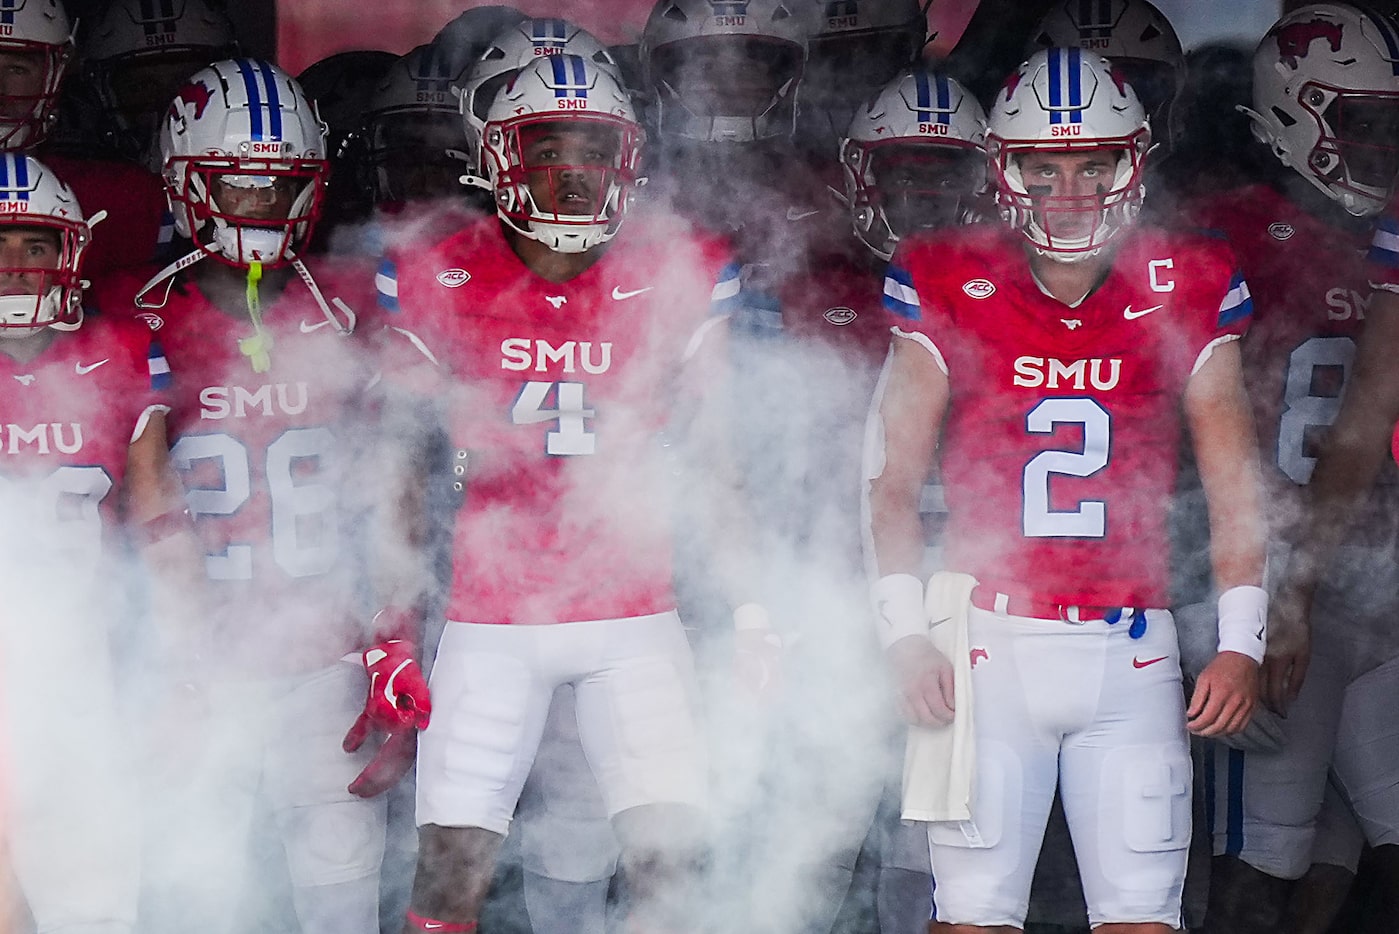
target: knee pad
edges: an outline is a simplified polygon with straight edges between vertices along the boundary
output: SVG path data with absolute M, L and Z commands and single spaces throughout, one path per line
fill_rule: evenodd
M 383 860 L 385 835 L 385 811 L 381 802 L 356 800 L 295 807 L 283 820 L 283 834 L 289 872 L 293 885 L 299 888 L 333 885 L 373 876 L 377 889 L 377 876 Z
M 1101 770 L 1101 802 L 1099 833 L 1073 828 L 1091 921 L 1094 925 L 1109 922 L 1164 923 L 1178 927 L 1181 919 L 1181 905 L 1192 818 L 1192 770 L 1187 748 L 1172 743 L 1116 748 L 1104 754 Z M 1083 865 L 1095 857 L 1096 866 Z
M 468 777 L 471 785 L 483 785 L 495 793 L 509 782 L 517 767 L 527 714 L 530 708 L 530 676 L 519 659 L 506 656 L 478 656 L 470 660 L 464 686 L 451 707 L 434 718 L 433 726 L 440 724 L 444 766 L 447 774 Z M 431 726 L 425 737 L 432 737 Z
M 512 829 L 519 834 L 522 862 L 525 869 L 539 876 L 567 883 L 586 883 L 610 879 L 616 870 L 619 847 L 610 822 L 605 819 L 575 818 L 544 813 L 526 818 L 517 817 Z

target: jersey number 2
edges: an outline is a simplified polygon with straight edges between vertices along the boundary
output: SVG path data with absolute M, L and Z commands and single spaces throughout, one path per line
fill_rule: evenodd
M 1095 400 L 1087 398 L 1055 398 L 1042 399 L 1026 416 L 1026 430 L 1035 434 L 1052 434 L 1058 425 L 1080 425 L 1083 433 L 1082 451 L 1045 450 L 1033 457 L 1025 466 L 1022 477 L 1022 534 L 1027 537 L 1076 538 L 1102 538 L 1106 531 L 1106 502 L 1099 500 L 1081 500 L 1073 510 L 1055 511 L 1050 509 L 1049 479 L 1054 475 L 1082 478 L 1092 476 L 1107 466 L 1109 459 L 1111 427 L 1109 413 Z

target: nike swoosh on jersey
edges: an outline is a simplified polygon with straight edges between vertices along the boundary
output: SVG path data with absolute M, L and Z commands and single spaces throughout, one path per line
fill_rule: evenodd
M 304 321 L 300 321 L 300 331 L 305 334 L 311 333 L 329 324 L 329 320 L 323 320 L 315 323 Z
M 109 362 L 110 358 L 105 358 L 94 363 L 86 365 L 79 363 L 75 363 L 75 370 L 78 375 L 85 375 Z
M 620 287 L 614 287 L 611 294 L 612 298 L 617 301 L 622 301 L 642 294 L 650 291 L 655 287 L 645 287 L 637 290 L 625 291 L 621 290 Z
M 1137 669 L 1145 668 L 1164 660 L 1170 656 L 1162 656 L 1155 658 L 1144 660 L 1135 657 L 1133 659 L 1133 667 Z
M 1128 320 L 1134 320 L 1152 313 L 1165 306 L 1159 304 L 1139 311 L 1134 311 L 1130 304 L 1124 310 L 1123 317 Z
M 788 208 L 786 215 L 787 220 L 795 222 L 821 213 L 819 209 L 813 210 L 804 210 L 796 208 Z

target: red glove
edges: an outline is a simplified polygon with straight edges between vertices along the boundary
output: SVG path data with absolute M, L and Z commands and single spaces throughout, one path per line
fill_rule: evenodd
M 369 679 L 365 708 L 346 734 L 341 747 L 347 752 L 356 752 L 372 732 L 383 732 L 389 735 L 374 758 L 349 787 L 351 793 L 365 797 L 373 796 L 392 786 L 412 766 L 416 748 L 416 730 L 425 728 L 430 721 L 431 705 L 427 683 L 415 658 L 413 644 L 407 640 L 395 639 L 371 647 L 362 656 Z

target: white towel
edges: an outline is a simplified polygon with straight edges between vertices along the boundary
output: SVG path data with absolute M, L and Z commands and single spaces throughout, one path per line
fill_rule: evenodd
M 975 746 L 968 631 L 968 615 L 971 593 L 977 581 L 969 575 L 942 571 L 932 575 L 926 588 L 925 605 L 932 627 L 929 636 L 935 647 L 953 662 L 955 716 L 950 724 L 934 728 L 911 726 L 908 733 L 903 776 L 902 818 L 921 821 L 971 821 L 970 809 L 975 770 Z

